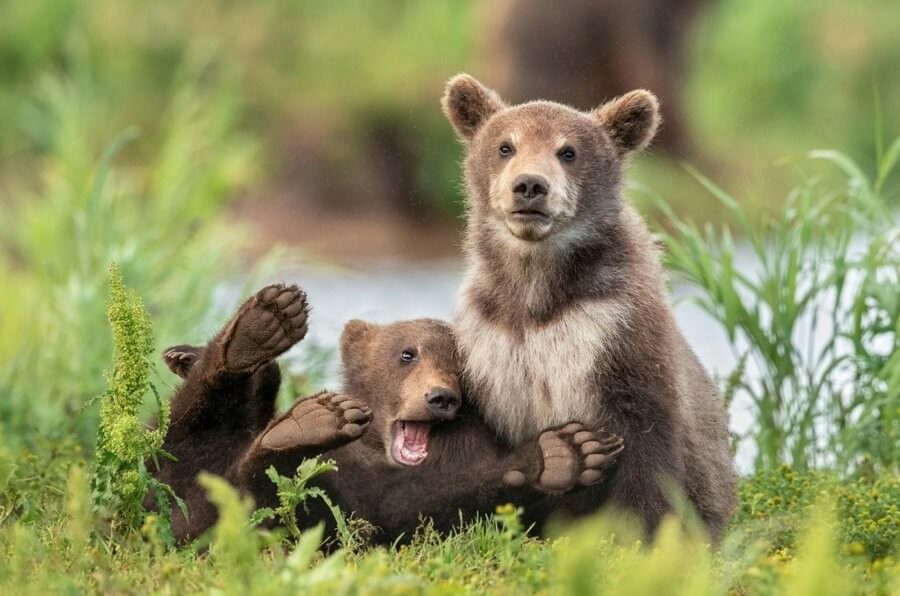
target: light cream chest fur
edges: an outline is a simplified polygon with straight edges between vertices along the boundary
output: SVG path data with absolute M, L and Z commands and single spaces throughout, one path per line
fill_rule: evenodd
M 527 330 L 524 336 L 517 337 L 504 328 L 485 319 L 469 302 L 467 284 L 463 284 L 456 319 L 456 328 L 467 373 L 478 389 L 477 400 L 489 424 L 515 444 L 534 436 L 546 428 L 572 421 L 590 422 L 596 419 L 599 410 L 596 374 L 606 351 L 612 347 L 627 310 L 622 302 L 607 299 L 580 303 L 549 324 Z

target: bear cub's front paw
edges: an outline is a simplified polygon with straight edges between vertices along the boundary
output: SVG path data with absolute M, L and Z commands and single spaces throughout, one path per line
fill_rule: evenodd
M 260 445 L 267 450 L 282 451 L 289 449 L 313 447 L 323 449 L 334 448 L 360 437 L 371 420 L 371 410 L 363 403 L 350 397 L 328 392 L 323 392 L 297 403 L 264 431 L 260 439 Z
M 513 487 L 529 484 L 539 491 L 551 494 L 558 494 L 566 492 L 578 486 L 586 486 L 597 484 L 603 477 L 603 470 L 613 462 L 624 447 L 622 437 L 602 431 L 590 431 L 578 423 L 571 423 L 560 428 L 546 430 L 537 438 L 537 446 L 540 452 L 540 466 L 532 468 L 531 474 L 523 470 L 515 469 L 508 471 L 503 478 L 504 483 Z

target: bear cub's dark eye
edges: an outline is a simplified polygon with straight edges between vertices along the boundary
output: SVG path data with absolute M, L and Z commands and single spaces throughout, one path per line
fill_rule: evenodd
M 499 148 L 499 153 L 501 157 L 507 157 L 513 154 L 514 151 L 512 146 L 508 143 L 502 143 Z
M 415 349 L 411 348 L 408 348 L 403 350 L 400 357 L 402 362 L 407 363 L 412 362 L 416 360 L 417 356 Z
M 574 160 L 576 156 L 575 150 L 571 147 L 566 147 L 560 150 L 558 154 L 559 158 L 563 161 L 570 162 Z

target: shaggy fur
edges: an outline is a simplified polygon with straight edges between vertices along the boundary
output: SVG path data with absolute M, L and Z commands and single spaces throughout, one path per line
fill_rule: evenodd
M 673 481 L 691 500 L 715 541 L 721 533 L 734 504 L 734 478 L 723 399 L 678 330 L 666 298 L 665 277 L 652 238 L 638 214 L 622 199 L 621 184 L 628 156 L 648 144 L 659 126 L 658 103 L 648 91 L 633 91 L 586 114 L 553 102 L 539 101 L 508 107 L 471 77 L 462 74 L 449 82 L 443 101 L 444 111 L 467 146 L 465 172 L 468 194 L 468 224 L 465 241 L 468 268 L 459 297 L 456 330 L 471 394 L 486 419 L 512 446 L 524 443 L 545 427 L 577 418 L 590 427 L 607 429 L 624 437 L 628 447 L 619 459 L 613 477 L 600 487 L 566 497 L 563 508 L 574 514 L 587 513 L 608 502 L 638 515 L 651 533 L 670 507 L 664 483 Z M 516 180 L 541 180 L 541 192 L 525 193 Z
M 277 495 L 264 470 L 273 465 L 282 475 L 292 475 L 303 459 L 319 454 L 338 463 L 339 471 L 324 475 L 318 482 L 344 511 L 368 520 L 379 528 L 374 540 L 387 543 L 411 535 L 422 517 L 430 517 L 438 530 L 447 530 L 462 519 L 491 511 L 499 503 L 512 502 L 551 513 L 558 494 L 602 481 L 603 471 L 622 451 L 622 440 L 610 434 L 587 431 L 581 424 L 560 424 L 512 450 L 504 448 L 460 396 L 457 357 L 451 329 L 444 323 L 432 320 L 407 321 L 381 327 L 355 320 L 347 325 L 341 341 L 345 388 L 341 394 L 324 392 L 296 402 L 287 412 L 272 418 L 280 376 L 273 358 L 304 336 L 307 322 L 305 295 L 296 288 L 277 285 L 262 289 L 206 347 L 176 346 L 164 353 L 168 366 L 186 379 L 172 403 L 172 421 L 163 448 L 177 457 L 175 461 L 163 460 L 157 475 L 188 503 L 189 517 L 174 513 L 174 532 L 180 542 L 195 538 L 213 524 L 217 516 L 195 479 L 201 470 L 224 476 L 262 506 L 276 505 Z M 427 456 L 417 465 L 401 465 L 391 452 L 402 421 L 428 425 Z M 334 530 L 330 512 L 318 501 L 297 512 L 303 528 L 324 520 Z M 439 407 L 427 401 L 436 394 L 445 398 Z

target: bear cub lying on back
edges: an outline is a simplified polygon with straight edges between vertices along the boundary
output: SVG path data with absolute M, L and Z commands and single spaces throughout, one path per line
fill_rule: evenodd
M 325 392 L 298 401 L 282 415 L 273 414 L 281 373 L 274 359 L 305 336 L 308 316 L 305 294 L 294 286 L 272 285 L 264 288 L 242 306 L 232 320 L 204 347 L 176 346 L 165 352 L 166 363 L 186 381 L 173 398 L 171 424 L 163 446 L 177 461 L 162 461 L 158 476 L 188 503 L 189 517 L 174 515 L 173 529 L 180 542 L 195 538 L 213 524 L 217 515 L 195 478 L 201 470 L 224 476 L 263 507 L 277 503 L 274 485 L 264 473 L 271 466 L 290 477 L 304 458 L 320 455 L 335 461 L 340 469 L 315 479 L 345 512 L 355 514 L 378 527 L 375 541 L 388 543 L 412 534 L 422 517 L 430 517 L 438 530 L 446 530 L 476 514 L 489 512 L 505 501 L 523 505 L 582 486 L 597 484 L 623 447 L 619 437 L 589 430 L 573 422 L 543 432 L 514 450 L 505 450 L 461 396 L 459 387 L 458 362 L 451 329 L 443 322 L 425 319 L 380 326 L 352 320 L 340 338 L 345 386 L 341 394 Z M 297 511 L 301 527 L 332 521 L 330 512 L 316 501 Z

